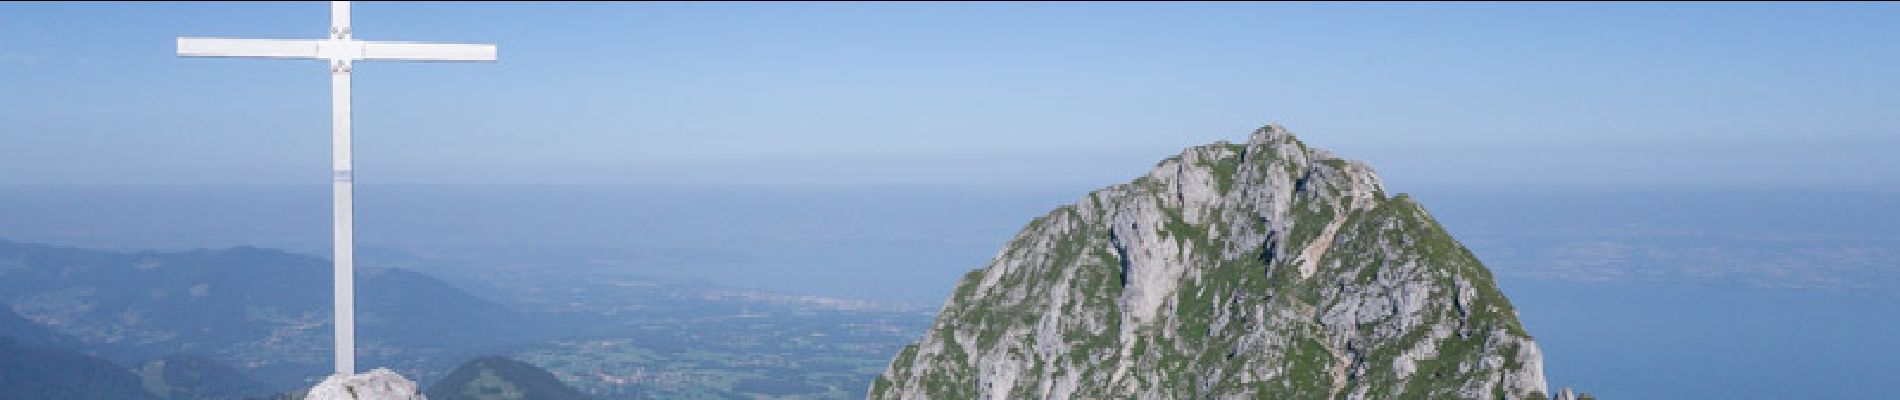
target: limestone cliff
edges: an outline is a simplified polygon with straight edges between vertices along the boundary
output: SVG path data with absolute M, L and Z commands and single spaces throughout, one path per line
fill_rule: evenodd
M 1404 195 L 1388 195 L 1371 167 L 1308 147 L 1280 126 L 1258 129 L 1245 144 L 1220 143 L 1190 148 L 1129 183 L 1098 190 L 1029 223 L 985 268 L 966 274 L 923 339 L 903 349 L 870 388 L 870 398 L 1441 398 L 1494 399 L 1545 398 L 1542 356 L 1487 270 L 1416 202 Z

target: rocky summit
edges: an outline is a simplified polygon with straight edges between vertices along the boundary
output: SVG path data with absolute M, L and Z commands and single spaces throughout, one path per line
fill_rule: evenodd
M 963 277 L 925 337 L 903 349 L 870 387 L 870 398 L 1403 398 L 1542 399 L 1547 392 L 1542 355 L 1488 270 L 1408 195 L 1389 195 L 1371 167 L 1307 146 L 1279 125 L 1257 129 L 1244 144 L 1220 143 L 1187 149 L 1131 182 L 1098 190 L 1029 223 L 987 266 Z
M 303 399 L 307 400 L 427 400 L 415 383 L 390 370 L 379 368 L 365 373 L 350 375 L 333 375 L 311 389 Z

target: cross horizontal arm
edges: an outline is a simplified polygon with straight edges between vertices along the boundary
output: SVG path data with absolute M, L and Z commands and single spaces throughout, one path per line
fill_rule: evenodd
M 497 61 L 497 46 L 489 44 L 431 43 L 415 42 L 364 41 L 361 59 L 368 60 L 452 61 Z
M 279 58 L 319 58 L 320 40 L 250 39 L 179 37 L 177 43 L 177 55 L 192 57 L 256 57 Z

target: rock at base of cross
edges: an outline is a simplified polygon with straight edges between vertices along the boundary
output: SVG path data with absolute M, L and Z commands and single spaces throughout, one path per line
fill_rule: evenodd
M 310 390 L 304 400 L 427 400 L 419 390 L 417 384 L 388 369 L 379 368 L 368 372 L 352 375 L 332 375 Z

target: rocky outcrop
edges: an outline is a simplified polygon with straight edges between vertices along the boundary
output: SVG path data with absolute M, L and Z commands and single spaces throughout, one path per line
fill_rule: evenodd
M 1564 388 L 1556 392 L 1551 399 L 1556 400 L 1595 400 L 1596 398 L 1590 394 L 1577 392 L 1570 388 Z
M 1540 353 L 1486 268 L 1407 195 L 1390 196 L 1371 167 L 1308 147 L 1280 126 L 1257 129 L 1245 144 L 1220 143 L 1191 148 L 1130 183 L 1104 188 L 1029 223 L 986 267 L 964 276 L 933 326 L 920 341 L 903 349 L 870 388 L 870 398 L 1405 398 L 1542 399 L 1547 391 Z
M 1553 396 L 1553 400 L 1578 400 L 1575 392 L 1568 388 L 1566 388 L 1559 391 Z
M 304 400 L 427 400 L 418 389 L 417 384 L 390 370 L 380 368 L 365 373 L 350 375 L 332 375 L 310 390 Z

